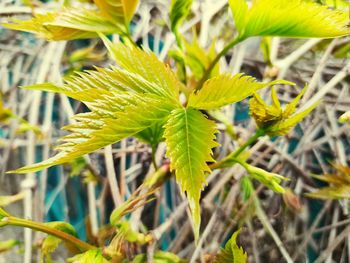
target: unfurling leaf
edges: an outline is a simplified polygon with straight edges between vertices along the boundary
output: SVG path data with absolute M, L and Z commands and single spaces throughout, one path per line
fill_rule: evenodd
M 271 95 L 272 105 L 267 105 L 261 97 L 256 93 L 255 93 L 253 98 L 250 101 L 250 112 L 254 119 L 258 127 L 271 137 L 276 136 L 282 136 L 287 134 L 297 123 L 301 121 L 320 103 L 318 102 L 314 104 L 305 110 L 293 115 L 296 110 L 296 106 L 299 101 L 306 90 L 307 86 L 305 86 L 301 93 L 282 109 L 275 90 L 272 88 Z
M 251 95 L 258 90 L 262 88 L 278 84 L 286 84 L 293 85 L 293 83 L 286 81 L 282 80 L 278 80 L 267 83 L 263 83 L 257 82 L 255 78 L 248 76 L 244 75 L 241 73 L 236 75 L 220 75 L 211 79 L 207 80 L 204 84 L 203 88 L 197 92 L 192 93 L 189 98 L 188 106 L 204 110 L 209 110 L 219 108 L 226 105 L 230 104 L 235 103 L 244 99 Z
M 348 13 L 340 10 L 332 10 L 327 6 L 300 0 L 260 0 L 252 1 L 252 5 L 249 9 L 246 0 L 229 0 L 230 7 L 239 33 L 238 38 L 243 39 L 254 36 L 272 36 L 291 37 L 314 38 L 330 38 L 342 36 L 350 34 L 350 30 L 348 26 Z
M 316 179 L 325 182 L 330 185 L 326 187 L 323 187 L 313 192 L 305 194 L 307 196 L 313 198 L 329 200 L 327 199 L 350 199 L 350 168 L 346 166 L 338 165 L 334 165 L 335 168 L 337 172 L 333 174 L 315 175 L 312 176 Z
M 172 0 L 171 8 L 170 13 L 171 30 L 172 30 L 179 41 L 180 41 L 178 31 L 178 27 L 188 15 L 190 11 L 192 3 L 192 0 Z
M 215 141 L 216 125 L 213 121 L 209 120 L 200 112 L 191 108 L 183 108 L 173 110 L 169 119 L 165 126 L 164 136 L 167 144 L 167 155 L 171 161 L 171 170 L 175 170 L 176 181 L 178 182 L 182 191 L 186 192 L 190 207 L 194 226 L 195 239 L 198 240 L 199 235 L 200 217 L 200 194 L 206 180 L 206 173 L 211 172 L 206 162 L 213 162 L 212 153 L 212 148 L 219 146 Z
M 286 191 L 285 190 L 280 184 L 282 180 L 288 180 L 288 179 L 278 174 L 270 172 L 264 171 L 266 170 L 251 165 L 244 162 L 238 162 L 246 169 L 250 176 L 257 180 L 261 183 L 275 192 L 279 193 L 283 193 Z
M 230 239 L 227 242 L 224 249 L 221 249 L 221 250 L 217 255 L 214 261 L 214 263 L 246 263 L 247 261 L 247 254 L 243 249 L 243 248 L 238 246 L 236 242 L 237 237 L 240 231 L 241 230 L 236 230 L 238 231 L 234 232 Z
M 129 222 L 127 221 L 122 221 L 124 222 L 120 222 L 117 226 L 117 235 L 121 236 L 123 239 L 131 243 L 136 243 L 140 245 L 144 245 L 152 241 L 154 239 L 153 238 L 151 234 L 144 234 L 133 230 Z
M 171 111 L 180 105 L 178 98 L 178 81 L 171 71 L 152 54 L 133 48 L 128 48 L 122 44 L 119 44 L 116 52 L 118 63 L 122 68 L 103 69 L 81 73 L 77 76 L 66 78 L 64 85 L 56 85 L 48 83 L 31 86 L 27 88 L 63 93 L 86 104 L 92 112 L 77 114 L 74 118 L 76 122 L 63 128 L 72 132 L 63 138 L 64 143 L 57 148 L 60 152 L 55 156 L 40 163 L 35 164 L 13 171 L 18 173 L 35 172 L 59 164 L 69 162 L 73 159 L 119 141 L 124 138 L 134 135 L 158 123 L 164 123 Z M 136 56 L 138 60 L 134 60 Z

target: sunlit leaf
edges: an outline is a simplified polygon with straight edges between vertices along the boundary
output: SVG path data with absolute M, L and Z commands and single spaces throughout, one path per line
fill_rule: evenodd
M 12 19 L 11 23 L 4 23 L 3 25 L 8 28 L 32 33 L 36 34 L 40 37 L 50 40 L 64 40 L 86 38 L 96 37 L 98 36 L 96 32 L 100 32 L 106 34 L 111 34 L 119 32 L 122 32 L 122 28 L 118 25 L 114 24 L 94 10 L 70 8 L 68 9 L 64 9 L 57 12 L 51 12 L 44 14 L 36 14 L 31 20 L 24 20 Z
M 340 10 L 332 10 L 327 6 L 300 0 L 256 0 L 252 2 L 252 6 L 249 8 L 245 0 L 230 0 L 229 4 L 234 17 L 237 29 L 239 33 L 239 38 L 244 39 L 253 36 L 280 36 L 285 37 L 326 38 L 330 38 L 348 35 L 350 32 L 348 25 L 348 13 Z
M 217 255 L 214 261 L 214 263 L 246 263 L 247 261 L 247 254 L 243 249 L 243 248 L 238 246 L 236 242 L 237 237 L 240 231 L 241 230 L 236 230 L 238 231 L 234 232 L 230 239 L 227 242 L 224 249 L 221 249 L 221 250 Z
M 258 90 L 262 88 L 278 84 L 287 84 L 292 85 L 293 83 L 286 81 L 282 80 L 278 80 L 267 83 L 261 83 L 256 81 L 256 79 L 250 76 L 246 76 L 241 73 L 240 74 L 234 75 L 224 74 L 226 75 L 220 75 L 209 80 L 205 82 L 203 88 L 199 91 L 197 93 L 193 92 L 189 98 L 188 106 L 190 106 L 198 109 L 209 110 L 217 108 L 230 104 L 235 103 L 244 99 L 251 95 Z
M 219 145 L 213 140 L 215 139 L 216 127 L 215 123 L 209 120 L 200 112 L 194 109 L 188 108 L 189 109 L 182 108 L 173 111 L 165 127 L 165 131 L 164 135 L 167 145 L 167 155 L 171 161 L 171 169 L 175 170 L 176 180 L 179 184 L 182 191 L 186 192 L 190 207 L 194 226 L 195 238 L 198 239 L 200 222 L 200 207 L 199 203 L 201 191 L 206 181 L 206 173 L 211 172 L 206 162 L 213 162 L 212 153 L 212 148 Z
M 135 48 L 128 48 L 120 44 L 118 48 L 118 62 L 122 68 L 102 69 L 81 73 L 77 76 L 66 78 L 64 85 L 56 85 L 47 83 L 26 87 L 33 89 L 37 89 L 61 93 L 83 102 L 88 106 L 91 112 L 78 114 L 74 118 L 76 122 L 63 128 L 71 133 L 61 139 L 64 143 L 57 147 L 60 152 L 55 156 L 40 163 L 35 164 L 13 171 L 19 173 L 33 172 L 59 164 L 69 162 L 73 159 L 119 141 L 124 138 L 134 135 L 152 126 L 156 123 L 163 123 L 174 108 L 179 107 L 178 94 L 178 81 L 170 70 L 153 55 Z M 138 57 L 135 63 L 134 57 Z
M 134 14 L 136 9 L 139 2 L 139 0 L 94 0 L 95 4 L 98 6 L 101 11 L 102 14 L 110 19 L 110 20 L 115 21 L 115 24 L 121 25 L 125 26 L 127 32 L 128 30 L 128 26 Z

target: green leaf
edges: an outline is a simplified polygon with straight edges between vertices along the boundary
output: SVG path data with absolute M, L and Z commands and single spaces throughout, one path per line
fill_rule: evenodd
M 236 230 L 238 231 L 234 232 L 230 239 L 227 242 L 224 249 L 221 249 L 221 250 L 217 255 L 214 261 L 214 263 L 246 263 L 247 261 L 247 254 L 243 249 L 243 248 L 238 246 L 236 242 L 237 237 L 240 231 L 241 230 Z
M 163 140 L 163 136 L 164 130 L 163 125 L 164 127 L 164 122 L 157 122 L 157 123 L 135 135 L 135 137 L 141 141 L 149 144 L 154 148 Z
M 195 237 L 197 241 L 199 236 L 200 216 L 200 207 L 199 203 L 201 191 L 206 181 L 206 173 L 211 172 L 206 162 L 213 162 L 212 153 L 211 149 L 219 145 L 215 141 L 216 125 L 213 121 L 209 120 L 200 112 L 191 108 L 182 108 L 173 110 L 165 126 L 164 136 L 167 144 L 167 155 L 171 161 L 171 170 L 175 170 L 176 179 L 179 184 L 182 191 L 186 192 L 193 219 Z
M 95 249 L 93 250 L 89 250 L 83 253 L 76 255 L 73 257 L 68 259 L 68 262 L 77 263 L 105 263 L 110 262 L 105 259 L 104 258 L 100 249 Z
M 293 85 L 293 83 L 286 81 L 282 80 L 278 80 L 267 83 L 261 83 L 256 81 L 256 79 L 250 76 L 246 76 L 241 73 L 236 75 L 232 75 L 226 74 L 215 77 L 206 81 L 202 89 L 196 93 L 194 91 L 189 98 L 188 105 L 195 108 L 205 110 L 209 110 L 217 108 L 230 104 L 235 103 L 244 99 L 251 95 L 258 90 L 262 88 L 278 84 L 286 84 Z
M 178 29 L 179 25 L 183 22 L 190 12 L 192 3 L 192 0 L 172 0 L 171 8 L 170 11 L 170 15 L 171 29 L 175 34 L 178 39 L 181 39 L 179 38 Z
M 125 26 L 125 32 L 128 32 L 128 27 L 137 7 L 139 0 L 94 0 L 95 3 L 99 8 L 104 16 L 107 17 L 113 21 L 115 21 L 115 24 L 121 25 Z
M 11 23 L 4 23 L 3 25 L 8 28 L 32 33 L 36 34 L 40 37 L 50 40 L 64 40 L 86 38 L 96 37 L 98 36 L 96 32 L 100 32 L 104 34 L 111 34 L 121 32 L 123 30 L 119 25 L 115 24 L 104 17 L 96 11 L 78 8 L 80 9 L 67 8 L 56 12 L 51 12 L 44 14 L 36 14 L 31 20 L 22 20 L 12 19 Z
M 231 10 L 233 14 L 240 39 L 244 39 L 248 37 L 257 36 L 271 36 L 317 38 L 330 38 L 342 36 L 350 34 L 350 30 L 348 26 L 348 13 L 340 10 L 331 10 L 327 6 L 300 0 L 256 0 L 252 2 L 252 6 L 249 9 L 245 0 L 229 0 Z

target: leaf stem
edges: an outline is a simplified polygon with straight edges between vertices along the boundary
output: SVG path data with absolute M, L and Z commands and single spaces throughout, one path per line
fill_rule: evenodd
M 156 158 L 155 153 L 156 155 L 157 146 L 153 145 L 152 144 L 151 151 L 151 155 L 152 163 L 156 172 L 158 169 L 157 163 L 156 162 Z
M 211 72 L 214 68 L 217 63 L 219 62 L 220 58 L 227 54 L 227 53 L 230 49 L 244 40 L 246 38 L 239 37 L 239 36 L 235 38 L 230 42 L 221 50 L 210 64 L 209 66 L 204 73 L 203 76 L 198 83 L 195 89 L 195 91 L 197 91 L 201 89 L 204 83 L 209 77 Z
M 7 216 L 9 217 L 4 217 L 0 222 L 1 227 L 8 225 L 28 228 L 48 234 L 56 237 L 72 244 L 76 246 L 79 250 L 84 251 L 90 250 L 92 249 L 96 249 L 96 247 L 85 242 L 77 238 L 76 237 L 54 228 L 50 227 L 49 227 L 43 223 L 41 223 L 25 219 L 19 218 L 12 216 Z
M 265 131 L 261 129 L 258 129 L 253 136 L 252 136 L 242 145 L 235 151 L 226 156 L 225 158 L 211 165 L 210 166 L 211 169 L 216 169 L 221 168 L 226 164 L 231 161 L 232 161 L 238 157 L 245 149 L 257 141 L 258 138 L 265 135 Z

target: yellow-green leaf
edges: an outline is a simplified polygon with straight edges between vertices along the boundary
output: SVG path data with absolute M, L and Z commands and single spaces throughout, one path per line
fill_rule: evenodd
M 89 250 L 83 253 L 76 255 L 73 257 L 68 259 L 68 262 L 77 263 L 104 263 L 111 262 L 104 258 L 100 249 L 96 249 L 92 250 Z
M 126 29 L 127 29 L 130 22 L 134 14 L 136 9 L 139 2 L 139 0 L 94 0 L 95 4 L 98 6 L 101 11 L 102 14 L 107 17 L 113 21 L 117 24 L 124 25 Z
M 254 119 L 258 127 L 264 131 L 268 135 L 272 137 L 286 135 L 289 131 L 292 128 L 299 122 L 307 116 L 320 102 L 314 104 L 305 110 L 296 114 L 295 113 L 297 104 L 305 92 L 308 86 L 305 86 L 298 96 L 294 99 L 282 109 L 276 91 L 272 88 L 271 95 L 272 105 L 267 105 L 261 97 L 256 93 L 254 93 L 254 97 L 250 100 L 250 112 Z
M 118 65 L 125 69 L 130 76 L 131 80 L 129 82 L 138 84 L 134 78 L 136 76 L 146 89 L 154 91 L 151 93 L 157 93 L 167 98 L 179 106 L 178 100 L 180 87 L 184 85 L 179 81 L 171 70 L 169 66 L 160 61 L 155 54 L 150 51 L 148 52 L 135 47 L 128 47 L 122 44 L 114 44 L 104 36 L 100 35 L 109 52 Z
M 252 1 L 252 5 L 249 9 L 245 0 L 229 0 L 231 10 L 233 14 L 240 39 L 244 39 L 253 36 L 280 36 L 284 37 L 323 38 L 330 38 L 342 36 L 350 34 L 350 30 L 348 26 L 348 13 L 340 10 L 332 10 L 327 6 L 309 2 L 302 0 L 258 0 Z
M 247 254 L 243 249 L 243 248 L 238 246 L 236 242 L 237 237 L 240 231 L 241 230 L 236 230 L 238 231 L 234 232 L 230 239 L 227 242 L 224 249 L 221 249 L 221 250 L 217 255 L 214 261 L 214 263 L 246 263 L 247 261 Z
M 3 25 L 8 28 L 32 33 L 36 34 L 40 37 L 50 40 L 64 40 L 86 38 L 96 37 L 98 36 L 96 32 L 100 32 L 106 34 L 110 34 L 122 32 L 123 28 L 119 25 L 112 22 L 97 12 L 97 11 L 85 9 L 77 9 L 69 8 L 55 12 L 51 12 L 44 14 L 36 14 L 31 20 L 24 20 L 12 19 L 11 23 L 4 23 Z
M 186 192 L 193 219 L 195 237 L 198 241 L 200 222 L 200 205 L 199 203 L 201 191 L 206 181 L 206 173 L 211 172 L 206 162 L 213 162 L 212 153 L 212 148 L 219 146 L 215 141 L 216 125 L 213 121 L 209 120 L 200 112 L 191 108 L 182 108 L 173 110 L 165 126 L 164 136 L 167 144 L 167 155 L 171 161 L 171 169 L 175 171 L 176 179 L 179 184 L 182 191 Z
M 30 88 L 62 93 L 85 103 L 91 111 L 74 116 L 76 123 L 63 128 L 72 132 L 63 138 L 64 143 L 57 148 L 60 152 L 55 156 L 40 163 L 21 168 L 13 172 L 23 173 L 38 171 L 59 164 L 69 162 L 73 159 L 119 141 L 124 138 L 134 135 L 158 123 L 164 123 L 170 112 L 175 108 L 180 107 L 178 92 L 179 82 L 170 70 L 152 54 L 136 48 L 129 48 L 121 44 L 115 47 L 119 50 L 115 52 L 118 58 L 118 63 L 123 68 L 102 69 L 81 73 L 76 76 L 66 78 L 64 85 L 57 85 L 46 83 L 26 87 Z
M 293 83 L 286 81 L 282 80 L 278 80 L 267 83 L 261 83 L 256 81 L 256 79 L 250 76 L 243 75 L 243 73 L 232 75 L 226 74 L 215 77 L 206 81 L 204 84 L 203 88 L 196 93 L 194 92 L 190 95 L 188 105 L 198 109 L 209 110 L 217 108 L 230 104 L 235 103 L 244 99 L 251 95 L 258 90 L 262 88 L 278 84 L 286 84 L 293 85 Z
M 178 31 L 178 27 L 188 15 L 190 11 L 192 3 L 192 0 L 172 0 L 171 8 L 170 11 L 170 15 L 171 29 L 175 34 L 178 40 L 178 42 L 181 42 Z

